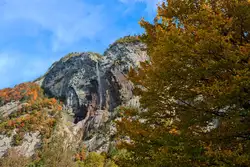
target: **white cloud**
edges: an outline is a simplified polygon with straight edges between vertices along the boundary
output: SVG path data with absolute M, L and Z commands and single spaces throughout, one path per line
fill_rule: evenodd
M 43 30 L 46 30 L 52 33 L 52 41 L 54 50 L 60 49 L 61 46 L 69 45 L 74 43 L 78 41 L 83 38 L 93 39 L 97 37 L 98 33 L 101 33 L 105 27 L 108 23 L 105 15 L 103 11 L 103 7 L 100 5 L 93 5 L 85 3 L 81 0 L 8 0 L 4 6 L 2 6 L 1 12 L 4 15 L 0 15 L 0 20 L 1 24 L 6 23 L 13 21 L 25 21 L 33 24 Z
M 25 55 L 25 56 L 20 53 L 15 52 L 11 51 L 9 51 L 5 53 L 0 53 L 0 76 L 1 80 L 0 85 L 0 89 L 7 86 L 13 86 L 16 84 L 23 82 L 29 81 L 38 77 L 48 69 L 48 68 L 54 61 L 52 58 L 44 60 L 42 56 L 38 57 L 37 57 L 30 55 Z
M 32 80 L 44 73 L 53 62 L 61 57 L 68 52 L 77 51 L 90 50 L 95 51 L 101 47 L 103 48 L 107 46 L 109 41 L 113 41 L 119 37 L 136 32 L 135 26 L 131 26 L 134 20 L 122 15 L 122 11 L 130 6 L 130 3 L 134 4 L 139 2 L 147 4 L 148 11 L 152 9 L 155 10 L 155 0 L 134 1 L 130 0 L 121 0 L 122 4 L 117 0 L 115 4 L 107 3 L 110 0 L 100 1 L 101 5 L 97 4 L 96 0 L 2 0 L 6 2 L 2 5 L 0 0 L 0 73 L 1 82 L 0 87 L 1 88 L 26 81 Z
M 9 54 L 0 53 L 0 75 L 7 73 L 8 71 L 9 66 L 11 66 L 15 65 L 16 61 L 16 60 L 8 55 Z

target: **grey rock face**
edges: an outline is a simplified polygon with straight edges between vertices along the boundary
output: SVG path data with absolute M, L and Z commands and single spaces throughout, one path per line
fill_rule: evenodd
M 0 135 L 0 157 L 2 157 L 6 152 L 10 147 L 11 149 L 11 145 L 12 137 L 9 137 L 4 135 Z
M 8 137 L 9 136 L 4 135 L 0 135 L 0 157 L 1 157 L 6 154 L 7 150 L 11 148 L 15 150 L 21 155 L 28 157 L 34 155 L 36 148 L 38 148 L 41 142 L 40 137 L 40 133 L 38 132 L 30 133 L 26 133 L 24 136 L 23 142 L 20 146 L 12 147 L 11 145 L 13 138 L 14 133 L 15 135 L 15 131 L 13 131 L 12 135 Z
M 111 111 L 120 104 L 125 104 L 133 98 L 132 89 L 133 91 L 133 86 L 131 82 L 127 80 L 126 75 L 131 67 L 136 68 L 140 62 L 148 60 L 148 57 L 146 53 L 146 46 L 138 42 L 133 43 L 117 43 L 113 45 L 108 49 L 107 49 L 102 57 L 94 53 L 79 53 L 72 56 L 68 56 L 53 64 L 53 65 L 45 75 L 44 77 L 37 81 L 44 89 L 46 93 L 54 97 L 60 98 L 64 100 L 66 108 L 74 113 L 76 118 L 76 122 L 85 118 L 87 112 L 93 112 L 99 109 L 105 109 Z
M 86 123 L 85 132 L 84 137 L 83 135 L 84 143 L 87 147 L 89 151 L 107 152 L 108 151 L 109 141 L 110 134 L 107 132 L 109 132 L 106 125 L 110 118 L 110 113 L 106 110 L 98 110 L 94 115 L 90 117 L 88 122 Z
M 46 75 L 42 79 L 42 86 L 47 94 L 51 96 L 63 99 L 68 110 L 72 111 L 74 114 L 77 122 L 85 117 L 87 112 L 96 109 L 96 104 L 91 103 L 94 99 L 98 99 L 98 84 L 96 70 L 96 65 L 100 58 L 97 54 L 89 53 L 80 53 L 69 58 L 64 58 L 54 64 L 52 68 L 50 68 Z
M 84 131 L 83 136 L 84 143 L 86 144 L 89 151 L 98 151 L 100 152 L 108 150 L 112 126 L 111 128 L 110 123 L 112 113 L 116 107 L 122 104 L 127 105 L 139 106 L 138 99 L 140 98 L 133 96 L 133 85 L 127 78 L 127 74 L 130 68 L 135 68 L 139 66 L 140 62 L 149 60 L 146 51 L 146 46 L 139 42 L 135 42 L 131 43 L 116 43 L 110 46 L 110 48 L 106 50 L 103 56 L 93 53 L 80 53 L 68 56 L 53 64 L 53 65 L 43 77 L 35 82 L 40 83 L 45 92 L 51 96 L 63 99 L 65 104 L 65 108 L 68 112 L 73 114 L 75 118 L 75 129 Z
M 116 86 L 113 91 L 119 91 L 119 99 L 121 103 L 125 104 L 134 97 L 132 92 L 133 88 L 133 84 L 129 81 L 128 80 L 126 76 L 130 68 L 135 68 L 139 66 L 141 61 L 142 62 L 149 60 L 149 59 L 146 52 L 146 45 L 139 42 L 134 42 L 136 43 L 117 43 L 111 46 L 104 54 L 104 58 L 102 62 L 102 67 L 103 71 L 105 71 L 104 77 L 109 84 L 112 85 L 116 85 Z M 111 99 L 111 105 L 110 103 L 112 109 L 117 106 L 116 103 L 117 99 Z
M 24 140 L 21 146 L 17 146 L 16 148 L 19 153 L 27 157 L 32 157 L 30 156 L 34 155 L 35 151 L 38 147 L 40 147 L 41 140 L 40 137 L 40 132 L 36 132 L 32 133 L 26 133 L 24 136 Z
M 0 107 L 0 115 L 4 117 L 6 117 L 11 114 L 17 111 L 19 107 L 20 109 L 21 105 L 19 101 L 14 101 L 16 102 L 11 102 L 4 105 Z

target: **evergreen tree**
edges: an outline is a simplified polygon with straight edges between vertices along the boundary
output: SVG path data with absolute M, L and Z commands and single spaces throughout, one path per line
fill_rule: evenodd
M 148 46 L 147 51 L 150 58 L 150 62 L 141 63 L 141 68 L 136 70 L 131 69 L 129 76 L 136 88 L 135 93 L 140 96 L 141 110 L 130 108 L 122 108 L 123 118 L 117 122 L 118 134 L 120 141 L 119 148 L 124 148 L 129 152 L 130 158 L 126 158 L 122 166 L 154 166 L 158 167 L 213 166 L 250 166 L 250 47 L 250 0 L 168 0 L 158 7 L 157 14 L 152 24 L 144 20 L 140 22 L 145 31 L 141 38 Z

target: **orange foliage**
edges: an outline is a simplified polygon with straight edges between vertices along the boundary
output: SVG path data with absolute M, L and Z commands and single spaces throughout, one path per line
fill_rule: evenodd
M 84 161 L 86 158 L 86 147 L 84 146 L 80 152 L 75 155 L 75 159 L 78 161 Z
M 41 89 L 38 85 L 34 83 L 29 82 L 27 83 L 23 83 L 14 87 L 15 88 L 8 88 L 0 90 L 0 99 L 2 99 L 4 103 L 5 104 L 12 101 L 17 101 L 21 100 L 25 98 L 29 99 L 36 100 L 39 94 L 41 94 Z
M 26 126 L 25 125 L 23 122 L 19 125 L 22 127 Z
M 174 128 L 170 130 L 169 133 L 174 135 L 178 135 L 180 132 L 176 129 Z
M 12 114 L 4 121 L 0 125 L 0 133 L 8 133 L 15 129 L 17 133 L 24 131 L 40 131 L 43 135 L 45 141 L 47 137 L 49 138 L 53 129 L 52 127 L 56 124 L 56 114 L 62 110 L 62 104 L 54 98 L 49 99 L 43 95 L 43 91 L 37 84 L 33 83 L 24 83 L 19 85 L 18 85 L 13 88 L 7 88 L 0 91 L 0 97 L 1 101 L 0 105 L 5 104 L 12 101 L 25 101 L 22 106 L 19 107 L 17 112 Z
M 11 127 L 12 125 L 13 127 L 13 121 L 11 120 L 9 120 L 7 125 Z
M 78 152 L 75 156 L 76 161 L 80 161 L 81 159 L 80 154 Z

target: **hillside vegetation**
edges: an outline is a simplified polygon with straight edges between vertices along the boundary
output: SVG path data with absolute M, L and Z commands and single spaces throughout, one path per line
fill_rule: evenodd
M 125 43 L 129 43 L 140 42 L 139 36 L 136 35 L 132 36 L 128 35 L 128 36 L 123 37 L 116 40 L 113 44 L 114 46 L 114 44 L 118 44 L 121 43 L 119 44 Z
M 116 167 L 113 161 L 106 156 L 95 153 L 91 153 L 87 154 L 85 147 L 74 149 L 70 147 L 65 147 L 64 142 L 68 136 L 60 135 L 60 133 L 56 133 L 59 129 L 57 124 L 61 119 L 62 103 L 54 98 L 49 98 L 45 96 L 42 89 L 36 83 L 24 83 L 11 88 L 0 90 L 1 107 L 5 104 L 18 102 L 18 104 L 13 112 L 6 115 L 2 114 L 0 125 L 0 135 L 6 135 L 12 138 L 11 147 L 4 157 L 0 158 L 0 166 L 3 167 L 58 167 L 58 166 L 63 167 L 101 167 L 105 164 L 108 167 Z M 33 132 L 39 132 L 41 140 L 35 154 L 31 157 L 28 157 L 21 154 L 17 146 L 21 146 L 24 139 L 25 134 L 31 133 Z
M 1 134 L 11 135 L 13 131 L 14 129 L 16 133 L 14 136 L 13 140 L 13 145 L 19 145 L 25 133 L 39 131 L 41 134 L 44 140 L 48 139 L 50 136 L 54 126 L 55 126 L 57 117 L 62 109 L 60 102 L 53 98 L 50 99 L 43 95 L 42 89 L 37 85 L 33 83 L 24 83 L 14 87 L 13 89 L 9 88 L 1 90 L 0 93 L 1 104 L 3 105 L 12 101 L 21 103 L 16 107 L 16 110 L 14 112 L 10 113 L 6 116 L 2 115 L 0 126 L 0 130 Z

